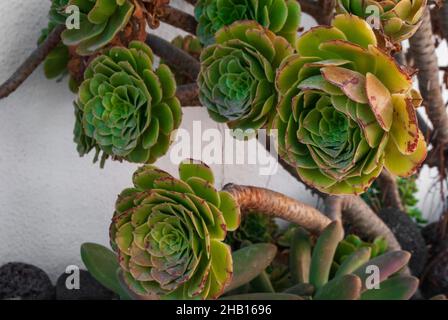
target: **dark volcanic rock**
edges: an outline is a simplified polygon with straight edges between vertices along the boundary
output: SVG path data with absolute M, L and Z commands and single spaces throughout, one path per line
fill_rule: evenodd
M 0 267 L 0 299 L 13 299 L 36 300 L 46 300 L 53 299 L 55 291 L 53 286 L 47 274 L 41 269 L 35 266 L 23 263 L 10 262 Z
M 423 277 L 421 287 L 422 291 L 426 297 L 430 297 L 441 294 L 448 295 L 448 244 L 433 258 L 431 259 L 427 269 Z
M 117 295 L 102 285 L 96 280 L 92 277 L 88 271 L 84 270 L 80 270 L 80 284 L 79 289 L 68 289 L 66 285 L 66 280 L 71 274 L 64 273 L 58 278 L 56 286 L 56 300 L 105 300 L 118 299 Z
M 418 226 L 416 224 L 405 212 L 390 208 L 386 208 L 381 210 L 379 214 L 380 217 L 391 230 L 394 234 L 401 246 L 403 250 L 409 251 L 412 255 L 409 265 L 412 272 L 415 276 L 419 276 L 422 272 L 426 264 L 428 257 L 428 253 L 425 241 Z

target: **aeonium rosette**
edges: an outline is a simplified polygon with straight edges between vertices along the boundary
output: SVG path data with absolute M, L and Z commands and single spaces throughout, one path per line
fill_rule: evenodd
M 365 21 L 353 15 L 337 15 L 331 26 L 321 26 L 311 29 L 299 39 L 297 48 L 298 54 L 288 57 L 279 68 L 276 83 L 280 96 L 278 111 L 274 126 L 278 129 L 279 141 L 278 145 L 280 154 L 292 165 L 297 168 L 298 175 L 307 183 L 323 192 L 333 194 L 358 194 L 364 192 L 380 173 L 384 166 L 392 173 L 401 176 L 408 176 L 414 173 L 426 157 L 426 144 L 423 136 L 418 127 L 415 107 L 419 106 L 422 100 L 420 94 L 413 89 L 410 76 L 396 64 L 393 58 L 378 49 L 375 34 Z
M 293 48 L 283 37 L 277 36 L 254 21 L 239 21 L 221 29 L 216 34 L 216 43 L 204 49 L 201 55 L 201 69 L 198 79 L 200 101 L 207 109 L 212 119 L 218 122 L 226 122 L 230 128 L 249 129 L 258 129 L 270 125 L 276 113 L 275 109 L 278 98 L 275 86 L 275 73 L 282 60 L 293 53 Z
M 176 179 L 166 172 L 150 165 L 143 166 L 135 172 L 133 177 L 134 187 L 123 190 L 116 203 L 116 209 L 110 229 L 112 246 L 118 253 L 120 265 L 124 274 L 124 280 L 131 290 L 144 299 L 198 299 L 217 298 L 232 278 L 233 266 L 230 247 L 223 242 L 227 232 L 235 230 L 239 226 L 240 214 L 238 205 L 229 192 L 218 191 L 213 187 L 214 179 L 212 171 L 203 163 L 186 160 L 179 165 L 180 179 Z

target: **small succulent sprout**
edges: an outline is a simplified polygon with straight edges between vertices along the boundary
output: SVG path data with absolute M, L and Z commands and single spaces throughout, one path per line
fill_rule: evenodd
M 75 28 L 65 30 L 61 36 L 63 43 L 68 46 L 76 46 L 76 52 L 80 55 L 91 55 L 102 48 L 109 44 L 114 38 L 128 23 L 134 11 L 134 4 L 129 0 L 69 0 L 68 5 L 74 5 L 78 7 L 80 11 L 79 29 Z
M 180 180 L 151 165 L 146 165 L 138 169 L 133 176 L 134 187 L 123 190 L 116 203 L 116 211 L 112 221 L 110 234 L 112 246 L 118 254 L 120 266 L 124 274 L 124 280 L 132 291 L 144 299 L 152 298 L 167 299 L 207 299 L 219 297 L 231 280 L 233 269 L 231 250 L 229 246 L 223 242 L 227 232 L 237 228 L 240 220 L 239 206 L 230 194 L 224 191 L 217 191 L 214 187 L 214 177 L 209 167 L 200 162 L 186 160 L 179 165 Z
M 359 194 L 365 192 L 385 166 L 392 174 L 405 177 L 411 175 L 423 164 L 427 151 L 423 134 L 419 131 L 415 107 L 419 106 L 422 100 L 419 92 L 413 89 L 410 75 L 397 65 L 393 58 L 378 49 L 375 34 L 367 22 L 356 16 L 346 14 L 335 16 L 331 27 L 318 26 L 305 33 L 298 41 L 297 50 L 299 54 L 292 55 L 283 61 L 277 73 L 276 84 L 280 96 L 274 128 L 278 129 L 278 147 L 280 156 L 296 168 L 299 175 L 305 183 L 327 194 Z
M 201 55 L 201 69 L 198 80 L 200 92 L 199 97 L 202 104 L 207 107 L 210 117 L 218 122 L 226 122 L 230 128 L 249 129 L 258 129 L 271 123 L 276 112 L 277 96 L 274 83 L 275 79 L 275 73 L 282 60 L 293 53 L 293 49 L 285 39 L 264 28 L 255 21 L 240 21 L 219 30 L 216 34 L 216 43 L 204 49 Z
M 397 274 L 408 264 L 410 253 L 403 251 L 391 251 L 372 257 L 371 252 L 371 247 L 360 244 L 358 248 L 345 257 L 339 266 L 336 273 L 331 272 L 335 260 L 342 242 L 348 242 L 352 239 L 343 240 L 344 232 L 341 222 L 335 221 L 328 225 L 317 239 L 314 247 L 309 233 L 300 227 L 294 230 L 290 252 L 290 264 L 292 287 L 284 292 L 299 294 L 303 292 L 305 296 L 313 299 L 336 300 L 380 299 L 409 299 L 416 292 L 419 280 L 414 277 Z M 376 278 L 379 282 L 377 286 L 370 286 L 371 282 L 369 278 L 372 274 L 368 269 L 373 266 L 380 272 Z
M 208 45 L 212 44 L 215 40 L 215 33 L 224 26 L 228 26 L 237 21 L 246 20 L 253 20 L 257 22 L 274 33 L 285 38 L 293 45 L 295 44 L 301 19 L 301 9 L 299 3 L 294 0 L 215 0 L 199 0 L 195 8 L 195 16 L 198 22 L 197 33 L 198 38 L 203 44 Z
M 135 41 L 130 43 L 129 48 L 115 47 L 97 57 L 90 63 L 85 73 L 85 79 L 79 90 L 78 99 L 75 104 L 76 121 L 75 128 L 75 141 L 78 145 L 78 150 L 81 156 L 95 148 L 97 152 L 103 151 L 102 161 L 108 157 L 119 160 L 125 160 L 136 163 L 152 163 L 158 158 L 166 153 L 172 140 L 172 136 L 181 123 L 182 113 L 180 103 L 175 96 L 176 86 L 174 76 L 166 65 L 162 64 L 153 72 L 153 54 L 150 48 L 142 42 Z
M 392 42 L 399 43 L 412 37 L 419 27 L 421 23 L 423 15 L 427 5 L 427 0 L 389 0 L 385 1 L 367 0 L 338 0 L 338 11 L 342 13 L 349 13 L 370 21 L 372 25 L 377 24 L 376 28 L 380 29 Z
M 61 43 L 52 50 L 49 53 L 46 57 L 43 64 L 44 73 L 47 79 L 52 79 L 57 78 L 62 76 L 68 72 L 67 68 L 70 60 L 70 55 L 68 47 Z M 38 41 L 39 45 L 46 40 L 49 34 L 53 31 L 57 24 L 50 20 L 47 27 L 41 31 L 41 35 Z

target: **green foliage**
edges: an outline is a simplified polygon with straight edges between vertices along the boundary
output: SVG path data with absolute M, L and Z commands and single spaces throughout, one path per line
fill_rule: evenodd
M 245 214 L 238 229 L 228 233 L 225 242 L 227 243 L 235 250 L 249 244 L 264 243 L 274 243 L 275 241 L 274 237 L 277 232 L 278 227 L 274 219 L 270 216 L 262 214 L 253 213 Z
M 411 37 L 417 30 L 420 25 L 427 4 L 427 0 L 393 0 L 387 1 L 365 0 L 338 0 L 338 11 L 344 13 L 350 13 L 358 16 L 364 19 L 373 14 L 372 6 L 374 6 L 378 9 L 379 19 L 381 23 L 381 29 L 387 37 L 395 43 L 399 43 Z
M 400 196 L 402 202 L 405 207 L 405 209 L 408 214 L 417 224 L 422 225 L 426 224 L 428 221 L 424 219 L 421 210 L 417 207 L 418 199 L 416 196 L 418 189 L 416 182 L 416 175 L 407 179 L 399 178 L 397 179 L 397 183 Z
M 249 258 L 244 252 L 232 262 L 231 248 L 223 243 L 227 230 L 235 230 L 239 224 L 239 207 L 231 195 L 223 191 L 219 192 L 213 186 L 214 179 L 211 170 L 204 164 L 187 160 L 180 164 L 179 169 L 180 179 L 176 179 L 169 174 L 153 166 L 147 165 L 138 169 L 133 176 L 134 187 L 126 189 L 119 195 L 110 233 L 113 247 L 117 252 L 125 283 L 135 294 L 148 298 L 177 299 L 195 299 L 216 298 L 221 295 L 225 287 L 229 284 L 235 267 L 234 281 L 238 282 L 239 277 L 247 280 L 239 270 L 251 263 L 250 254 L 256 253 L 256 264 L 260 259 L 260 250 L 245 249 L 250 250 Z M 266 255 L 266 247 L 262 252 Z
M 117 272 L 119 268 L 116 255 L 109 249 L 101 245 L 93 243 L 85 243 L 81 245 L 81 257 L 84 264 L 89 272 L 97 281 L 110 290 L 119 295 L 121 299 L 129 299 L 128 294 L 124 291 L 119 283 L 119 280 L 117 276 Z
M 365 192 L 385 166 L 391 173 L 401 176 L 409 176 L 420 166 L 426 156 L 426 145 L 423 135 L 418 128 L 415 107 L 421 103 L 420 94 L 412 88 L 411 77 L 397 65 L 392 57 L 386 54 L 378 48 L 375 33 L 366 21 L 351 15 L 339 15 L 334 18 L 331 27 L 320 26 L 312 29 L 301 36 L 297 45 L 298 54 L 290 56 L 283 61 L 277 72 L 276 84 L 280 97 L 274 126 L 278 131 L 280 156 L 297 169 L 297 173 L 305 183 L 327 194 L 359 194 Z
M 76 53 L 82 56 L 91 55 L 110 43 L 117 34 L 126 26 L 130 19 L 134 10 L 134 6 L 131 1 L 127 0 L 69 0 L 68 4 L 78 6 L 80 13 L 80 28 L 68 29 L 63 32 L 61 36 L 63 43 L 68 46 L 76 46 Z
M 293 53 L 293 49 L 284 38 L 277 36 L 254 21 L 236 22 L 228 27 L 220 29 L 216 34 L 216 43 L 204 49 L 201 55 L 201 69 L 198 79 L 198 83 L 200 90 L 199 98 L 201 102 L 207 108 L 211 118 L 219 122 L 225 122 L 232 128 L 249 129 L 257 129 L 269 125 L 276 113 L 277 95 L 274 83 L 276 70 L 283 59 Z
M 162 64 L 153 72 L 153 54 L 150 48 L 142 42 L 135 41 L 130 43 L 129 48 L 115 47 L 97 57 L 90 63 L 84 75 L 85 79 L 79 90 L 78 99 L 75 104 L 76 123 L 74 133 L 78 151 L 81 156 L 95 148 L 98 154 L 103 151 L 101 166 L 107 157 L 138 163 L 151 163 L 161 156 L 165 154 L 169 147 L 174 130 L 179 127 L 182 117 L 182 112 L 179 100 L 175 97 L 176 87 L 174 76 L 166 65 Z
M 309 297 L 315 299 L 333 299 L 338 300 L 371 298 L 376 299 L 409 299 L 417 289 L 418 281 L 415 277 L 403 276 L 397 280 L 395 274 L 403 268 L 409 262 L 410 254 L 403 251 L 397 251 L 380 254 L 375 257 L 371 256 L 371 247 L 362 245 L 356 238 L 346 238 L 345 243 L 357 244 L 358 246 L 341 255 L 341 241 L 343 237 L 343 229 L 340 222 L 333 222 L 325 229 L 317 240 L 315 245 L 311 247 L 311 242 L 308 233 L 299 227 L 296 231 L 293 242 L 290 249 L 301 248 L 301 254 L 290 256 L 290 270 L 299 270 L 299 274 L 295 278 L 295 286 L 306 283 L 312 285 L 314 289 L 313 293 Z M 374 265 L 379 268 L 380 286 L 382 293 L 373 294 L 369 291 L 380 291 L 375 289 L 366 289 L 366 278 L 371 274 L 366 272 L 366 266 Z M 333 276 L 331 270 L 338 258 L 341 262 Z M 382 240 L 377 240 L 377 245 Z M 303 250 L 306 246 L 309 250 Z
M 293 0 L 199 0 L 195 8 L 195 16 L 198 22 L 197 34 L 200 41 L 207 46 L 214 42 L 215 33 L 224 26 L 228 26 L 237 21 L 246 20 L 253 20 L 275 33 L 287 39 L 294 46 L 296 41 L 301 18 L 301 11 L 299 3 Z

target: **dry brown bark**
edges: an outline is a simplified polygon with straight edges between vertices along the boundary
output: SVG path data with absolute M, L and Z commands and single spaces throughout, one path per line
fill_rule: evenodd
M 177 88 L 176 95 L 178 99 L 179 99 L 182 106 L 199 106 L 200 104 L 198 97 L 199 88 L 198 87 L 196 83 L 191 83 L 189 84 L 179 85 Z
M 183 30 L 189 33 L 194 34 L 196 33 L 197 22 L 193 16 L 183 11 L 170 6 L 166 6 L 163 10 L 163 14 L 160 18 L 160 20 L 166 23 Z
M 155 54 L 164 60 L 168 65 L 175 66 L 178 71 L 182 74 L 186 76 L 192 80 L 190 81 L 195 81 L 199 73 L 200 69 L 200 64 L 195 58 L 191 56 L 183 50 L 176 47 L 172 44 L 164 39 L 153 34 L 148 34 L 147 36 L 146 43 L 151 47 Z
M 332 221 L 324 215 L 318 210 L 310 206 L 279 193 L 268 189 L 250 186 L 245 186 L 233 184 L 227 184 L 223 189 L 233 195 L 239 205 L 242 212 L 254 212 L 274 216 L 299 225 L 314 233 L 319 233 Z
M 445 0 L 445 1 L 442 6 L 438 11 L 439 15 L 440 28 L 443 36 L 445 39 L 448 39 L 448 0 Z
M 7 97 L 19 87 L 45 59 L 50 52 L 60 43 L 60 36 L 65 27 L 63 26 L 57 26 L 49 35 L 46 40 L 39 45 L 18 69 L 14 73 L 11 77 L 6 80 L 0 87 L 0 99 Z
M 424 100 L 424 104 L 429 118 L 433 125 L 436 144 L 445 145 L 448 141 L 448 118 L 442 94 L 439 78 L 439 72 L 438 59 L 435 50 L 435 41 L 432 30 L 431 19 L 429 9 L 427 9 L 424 15 L 421 27 L 410 40 L 410 51 L 414 61 L 415 66 L 418 70 L 419 88 Z

